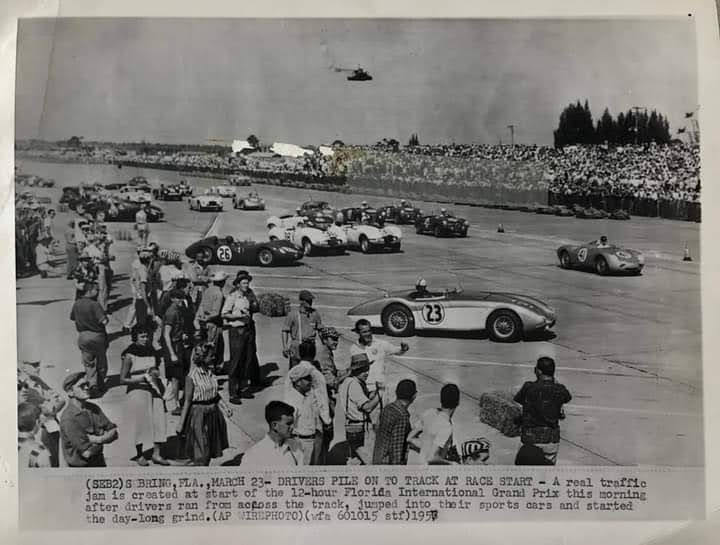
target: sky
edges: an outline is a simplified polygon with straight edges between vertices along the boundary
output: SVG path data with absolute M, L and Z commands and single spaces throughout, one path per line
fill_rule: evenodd
M 635 106 L 658 110 L 669 117 L 672 131 L 687 124 L 683 114 L 698 107 L 696 41 L 692 18 L 659 19 L 563 20 L 382 20 L 122 19 L 26 19 L 19 21 L 16 81 L 16 137 L 61 140 L 77 134 L 87 140 L 186 143 L 228 143 L 255 133 L 261 141 L 319 145 L 340 139 L 347 143 L 365 144 L 392 137 L 405 144 L 412 133 L 417 133 L 421 143 L 509 143 L 509 124 L 515 125 L 515 143 L 551 145 L 560 112 L 571 102 L 588 100 L 596 120 L 607 106 L 614 115 Z M 375 78 L 370 82 L 352 82 L 331 67 L 352 68 L 362 66 Z

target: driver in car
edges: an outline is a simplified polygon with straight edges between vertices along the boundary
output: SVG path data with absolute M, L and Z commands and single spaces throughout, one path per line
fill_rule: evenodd
M 610 247 L 607 236 L 603 235 L 604 236 L 601 236 L 597 244 L 598 249 L 599 248 L 608 248 Z
M 420 298 L 427 297 L 431 296 L 430 292 L 427 289 L 427 281 L 423 278 L 419 278 L 416 283 L 415 290 L 411 295 L 412 298 Z

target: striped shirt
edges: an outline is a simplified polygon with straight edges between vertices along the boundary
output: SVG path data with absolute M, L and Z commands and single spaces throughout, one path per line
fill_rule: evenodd
M 195 367 L 189 372 L 188 377 L 193 381 L 193 402 L 201 402 L 213 400 L 218 396 L 218 383 L 214 374 L 209 370 L 205 370 L 199 367 Z

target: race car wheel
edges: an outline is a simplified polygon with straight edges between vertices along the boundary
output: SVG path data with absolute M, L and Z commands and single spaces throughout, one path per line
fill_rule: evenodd
M 273 265 L 274 258 L 273 254 L 271 250 L 267 248 L 262 248 L 258 253 L 258 261 L 260 265 L 265 267 Z
M 422 228 L 420 224 L 416 224 L 416 229 L 415 227 L 416 233 L 417 234 L 422 234 Z
M 560 263 L 562 268 L 565 269 L 569 269 L 571 265 L 571 259 L 569 254 L 567 251 L 563 251 L 560 256 Z
M 211 248 L 207 247 L 203 247 L 199 250 L 198 250 L 195 256 L 198 262 L 210 262 L 213 256 L 213 252 Z
M 521 322 L 519 318 L 514 312 L 507 310 L 500 310 L 491 314 L 487 322 L 487 329 L 489 337 L 496 342 L 514 342 L 520 339 L 522 333 Z
M 411 336 L 414 332 L 415 327 L 413 315 L 406 306 L 399 304 L 390 304 L 383 312 L 381 318 L 382 324 L 385 331 L 388 335 L 395 336 Z
M 434 230 L 434 236 L 438 238 L 442 236 L 442 234 L 441 230 L 439 226 L 436 226 Z
M 468 236 L 468 231 L 469 230 L 465 229 L 461 231 L 460 236 L 462 238 L 464 238 Z
M 359 241 L 360 243 L 360 248 L 362 252 L 363 253 L 367 254 L 370 250 L 370 245 L 368 240 L 366 236 L 361 236 Z
M 311 255 L 313 251 L 313 247 L 311 242 L 309 238 L 305 238 L 302 240 L 302 244 L 303 252 L 305 256 L 309 256 Z
M 600 275 L 607 275 L 609 272 L 609 267 L 607 262 L 604 257 L 601 256 L 596 259 L 594 264 L 596 273 Z

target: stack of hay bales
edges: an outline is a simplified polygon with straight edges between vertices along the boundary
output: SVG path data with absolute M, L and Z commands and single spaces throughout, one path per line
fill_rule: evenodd
M 278 293 L 263 293 L 258 298 L 259 310 L 261 314 L 270 317 L 280 317 L 285 316 L 288 314 L 290 307 L 290 299 Z
M 480 420 L 484 423 L 498 430 L 504 435 L 510 437 L 514 437 L 519 436 L 521 432 L 519 424 L 522 411 L 522 407 L 513 400 L 513 393 L 505 391 L 494 391 L 483 393 L 480 398 Z

